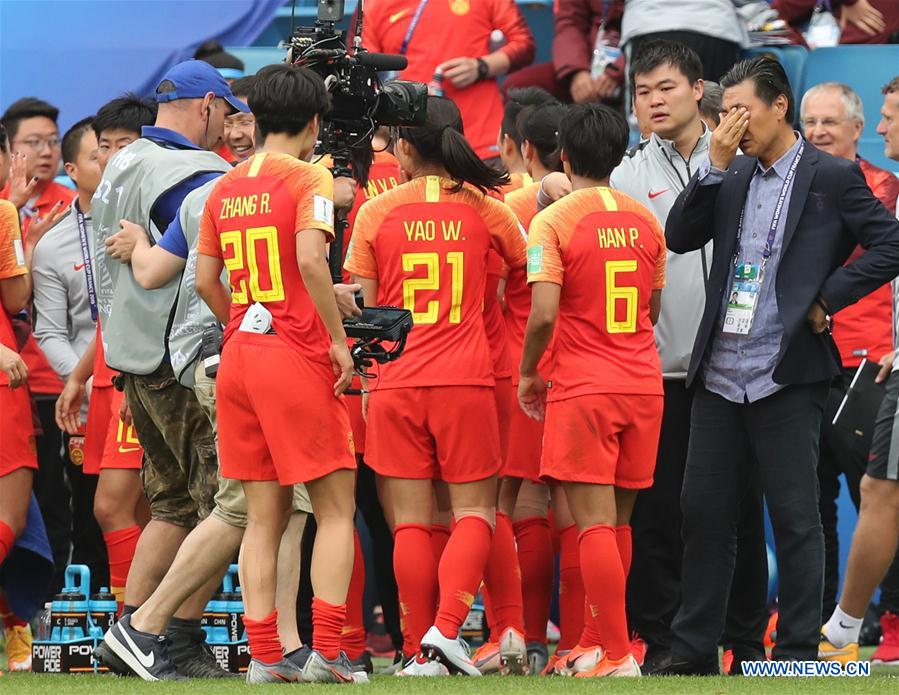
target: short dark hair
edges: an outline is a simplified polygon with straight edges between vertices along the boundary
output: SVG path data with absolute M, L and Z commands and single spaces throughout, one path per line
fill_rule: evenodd
M 123 130 L 140 135 L 143 126 L 152 126 L 155 122 L 159 105 L 151 98 L 141 97 L 129 92 L 108 102 L 101 107 L 94 118 L 92 126 L 98 138 L 106 130 Z
M 450 176 L 458 183 L 454 190 L 459 191 L 466 182 L 484 192 L 488 190 L 496 190 L 501 186 L 509 183 L 508 174 L 502 173 L 484 163 L 477 155 L 465 138 L 462 118 L 458 106 L 450 99 L 445 97 L 429 96 L 427 102 L 425 123 L 415 127 L 400 127 L 398 136 L 413 146 L 420 157 L 425 161 L 442 165 Z
M 0 122 L 5 126 L 10 141 L 14 140 L 18 132 L 19 126 L 21 121 L 29 118 L 40 117 L 48 118 L 56 124 L 59 116 L 59 109 L 51 104 L 35 97 L 24 97 L 12 103 L 0 117 Z
M 527 107 L 523 109 L 516 122 L 516 126 L 520 133 L 523 142 L 527 141 L 533 146 L 542 165 L 550 171 L 561 170 L 560 150 L 558 130 L 562 119 L 567 111 L 567 107 L 560 103 L 547 103 L 534 107 Z
M 516 121 L 521 110 L 528 106 L 537 106 L 541 104 L 558 101 L 547 91 L 538 87 L 515 88 L 508 91 L 501 127 L 501 135 L 509 135 L 519 148 L 521 144 L 521 137 L 516 126 Z
M 221 44 L 215 40 L 209 40 L 200 46 L 195 53 L 194 58 L 208 63 L 218 69 L 224 68 L 238 70 L 242 72 L 245 68 L 244 63 L 237 57 L 232 54 L 226 52 Z
M 691 85 L 703 77 L 703 68 L 701 60 L 696 52 L 687 45 L 667 40 L 657 39 L 643 42 L 639 44 L 630 63 L 629 72 L 630 84 L 634 87 L 636 75 L 646 74 L 665 64 L 669 65 L 682 73 L 688 80 Z
M 720 84 L 725 90 L 748 80 L 754 83 L 756 95 L 770 107 L 779 96 L 784 94 L 788 103 L 785 119 L 787 123 L 793 123 L 795 116 L 795 99 L 786 73 L 780 62 L 771 57 L 765 55 L 737 62 L 721 79 Z
M 74 162 L 78 155 L 84 134 L 92 129 L 94 116 L 90 116 L 80 120 L 70 127 L 63 137 L 61 142 L 62 160 L 64 164 Z
M 0 122 L 0 152 L 7 153 L 8 151 L 8 147 L 7 134 L 5 126 Z
M 585 103 L 572 106 L 561 120 L 559 127 L 559 138 L 561 147 L 570 165 L 572 174 L 596 180 L 606 179 L 621 161 L 627 149 L 629 134 L 627 123 L 621 113 L 604 105 L 595 103 Z
M 893 93 L 899 92 L 899 76 L 896 76 L 889 81 L 882 89 L 882 94 L 887 95 Z
M 256 75 L 250 75 L 233 80 L 230 85 L 231 90 L 233 95 L 240 97 L 248 97 L 252 92 L 253 87 L 256 81 Z
M 306 68 L 279 64 L 266 66 L 257 73 L 255 83 L 247 102 L 256 119 L 257 127 L 263 139 L 270 133 L 285 133 L 292 136 L 300 133 L 314 117 L 326 115 L 330 108 L 330 100 L 323 81 L 320 76 Z

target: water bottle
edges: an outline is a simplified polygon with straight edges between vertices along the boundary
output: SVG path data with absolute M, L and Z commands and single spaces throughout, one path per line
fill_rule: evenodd
M 63 591 L 55 596 L 51 609 L 52 614 L 51 641 L 56 642 L 64 642 L 82 639 L 88 636 L 89 628 L 89 600 L 90 572 L 88 567 L 83 565 L 70 565 L 65 571 L 65 585 Z
M 206 610 L 209 615 L 208 629 L 206 628 L 208 644 L 223 643 L 228 641 L 228 616 L 227 607 L 223 594 L 219 593 L 214 595 L 208 604 Z
M 441 70 L 437 69 L 434 73 L 431 80 L 428 84 L 428 95 L 441 97 L 444 96 L 443 80 L 444 78 Z
M 44 642 L 49 641 L 51 637 L 52 621 L 52 603 L 48 602 L 44 604 L 43 608 L 38 614 L 36 620 L 36 631 L 35 640 Z
M 238 568 L 237 564 L 232 564 L 223 580 L 223 596 L 224 606 L 228 615 L 227 629 L 228 633 L 227 641 L 232 643 L 242 641 L 245 630 L 243 620 L 244 609 L 243 605 L 242 594 L 239 587 L 235 588 L 235 579 L 238 575 Z
M 92 632 L 98 637 L 102 639 L 103 635 L 114 625 L 117 617 L 117 605 L 115 595 L 110 593 L 107 587 L 102 587 L 99 592 L 93 595 L 90 602 L 90 614 L 92 625 Z

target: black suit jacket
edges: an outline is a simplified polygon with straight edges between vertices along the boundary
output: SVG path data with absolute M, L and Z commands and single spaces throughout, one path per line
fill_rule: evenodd
M 834 377 L 841 368 L 840 356 L 829 332 L 814 334 L 806 320 L 808 311 L 820 293 L 833 315 L 899 275 L 899 223 L 871 192 L 856 162 L 832 156 L 806 142 L 804 153 L 798 165 L 784 227 L 782 250 L 775 280 L 775 294 L 784 334 L 772 379 L 779 384 L 811 383 Z M 716 325 L 722 306 L 722 294 L 730 289 L 738 223 L 752 177 L 757 167 L 757 158 L 737 156 L 719 185 L 700 186 L 697 173 L 678 197 L 667 218 L 666 238 L 669 249 L 678 254 L 700 249 L 709 241 L 714 240 L 713 261 L 706 287 L 706 304 L 693 349 L 687 384 L 693 382 L 716 335 Z M 866 250 L 851 264 L 843 265 L 858 243 Z

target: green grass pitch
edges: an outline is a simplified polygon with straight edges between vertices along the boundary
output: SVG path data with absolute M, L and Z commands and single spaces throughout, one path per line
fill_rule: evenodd
M 370 685 L 346 687 L 362 688 L 361 693 L 392 695 L 451 695 L 520 693 L 526 695 L 598 693 L 739 695 L 826 693 L 830 695 L 849 693 L 899 693 L 899 667 L 874 669 L 869 678 L 810 678 L 806 679 L 717 677 L 695 678 L 657 678 L 588 680 L 554 677 L 511 677 L 404 679 L 388 676 L 375 676 Z M 240 680 L 227 682 L 193 681 L 178 683 L 147 683 L 131 678 L 118 678 L 113 676 L 12 674 L 7 673 L 0 678 L 0 694 L 15 693 L 37 693 L 83 695 L 112 695 L 138 693 L 181 693 L 193 695 L 206 695 L 247 692 L 250 687 Z M 295 685 L 320 692 L 338 687 L 329 685 Z M 874 649 L 863 650 L 863 658 L 867 657 Z M 375 667 L 387 664 L 382 659 Z M 279 693 L 285 686 L 275 686 Z

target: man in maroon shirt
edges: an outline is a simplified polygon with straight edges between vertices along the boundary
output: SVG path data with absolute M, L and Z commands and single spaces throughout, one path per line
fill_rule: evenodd
M 870 440 L 863 440 L 853 433 L 830 424 L 862 359 L 877 361 L 892 351 L 893 304 L 891 286 L 887 284 L 839 313 L 834 322 L 833 336 L 841 355 L 844 370 L 841 379 L 832 387 L 822 429 L 818 474 L 820 486 L 819 504 L 825 538 L 825 580 L 822 616 L 829 617 L 836 603 L 839 580 L 839 557 L 836 501 L 840 491 L 839 475 L 843 475 L 856 509 L 860 501 L 859 485 L 868 463 Z M 877 167 L 857 156 L 857 143 L 864 127 L 864 113 L 861 100 L 851 87 L 831 81 L 814 86 L 803 96 L 800 113 L 805 137 L 818 148 L 835 156 L 858 161 L 871 190 L 892 213 L 896 214 L 896 202 L 899 195 L 899 181 L 893 173 Z M 882 584 L 881 605 L 887 609 L 897 612 L 899 600 L 899 564 L 895 564 Z M 863 251 L 859 246 L 847 262 L 851 261 Z
M 834 14 L 840 23 L 841 31 L 840 44 L 881 44 L 899 41 L 899 3 L 894 0 L 831 0 L 831 5 Z M 817 4 L 816 0 L 774 0 L 771 7 L 779 12 L 780 17 L 793 27 L 801 25 L 809 20 Z

